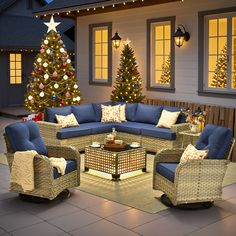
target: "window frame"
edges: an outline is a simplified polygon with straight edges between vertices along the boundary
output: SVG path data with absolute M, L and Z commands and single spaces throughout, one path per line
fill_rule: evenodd
M 207 84 L 208 82 L 208 78 L 206 75 L 208 72 L 208 42 L 206 42 L 206 38 L 208 38 L 208 26 L 206 23 L 206 19 L 208 20 L 214 18 L 230 17 L 230 13 L 232 13 L 231 16 L 236 12 L 236 7 L 232 7 L 228 8 L 225 8 L 207 11 L 203 11 L 198 13 L 198 29 L 199 35 L 198 42 L 199 40 L 198 47 L 198 95 L 201 96 L 217 97 L 232 98 L 236 98 L 236 89 L 229 88 L 229 84 L 226 88 L 209 88 Z M 231 28 L 230 24 L 233 20 L 227 20 L 227 45 L 228 43 L 227 55 L 231 54 L 231 45 L 232 47 L 231 38 L 231 32 L 232 26 Z M 232 57 L 230 57 L 228 62 L 227 73 L 227 83 L 232 80 L 228 76 L 231 71 L 231 64 Z
M 18 52 L 10 52 L 9 55 L 9 83 L 11 86 L 20 85 L 23 83 L 23 57 L 22 53 Z M 20 69 L 17 69 L 16 67 L 16 63 L 18 62 L 20 62 Z M 11 62 L 15 62 L 14 63 L 15 65 L 14 67 L 16 68 L 12 69 L 11 66 Z M 21 55 L 20 56 L 20 61 L 17 60 L 16 57 L 17 54 Z M 16 75 L 16 71 L 20 71 L 21 73 L 21 75 L 19 76 Z M 11 76 L 11 71 L 15 71 L 15 76 Z M 14 55 L 15 57 L 16 58 L 12 61 L 11 59 L 11 55 Z M 14 78 L 14 84 L 11 80 L 11 78 Z M 17 78 L 20 78 L 20 82 L 17 82 Z
M 168 16 L 170 17 L 166 17 L 151 19 L 147 19 L 147 71 L 147 90 L 152 91 L 156 91 L 174 93 L 175 91 L 175 45 L 173 37 L 175 30 L 175 21 L 176 17 L 174 16 Z M 154 29 L 153 25 L 163 22 L 167 22 L 169 21 L 170 22 L 171 30 L 171 44 L 170 48 L 171 68 L 170 72 L 171 76 L 170 80 L 170 84 L 168 87 L 164 85 L 153 85 L 153 80 L 152 76 L 154 69 L 152 65 L 153 65 L 153 61 L 154 53 L 151 52 L 153 47 L 152 45 L 153 43 L 153 29 Z
M 104 22 L 106 23 L 90 24 L 89 27 L 89 84 L 92 85 L 111 86 L 112 84 L 112 44 L 111 40 L 112 36 L 112 22 Z M 107 27 L 108 29 L 108 79 L 106 80 L 98 80 L 94 78 L 94 51 L 95 53 L 94 46 L 94 32 L 96 28 L 101 28 L 103 27 Z

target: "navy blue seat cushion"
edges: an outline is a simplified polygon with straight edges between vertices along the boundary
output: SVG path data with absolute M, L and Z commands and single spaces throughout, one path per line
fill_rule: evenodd
M 57 123 L 56 116 L 54 115 L 58 114 L 56 115 L 61 115 L 65 116 L 71 114 L 72 112 L 71 106 L 64 106 L 66 107 L 57 108 L 51 107 L 53 108 L 48 108 L 48 107 L 45 109 L 44 118 L 45 121 L 50 122 Z
M 156 106 L 143 104 L 139 103 L 137 107 L 136 113 L 135 116 L 135 121 L 138 122 L 153 124 L 157 124 L 159 119 L 161 115 L 162 109 L 163 111 L 163 106 Z
M 178 163 L 157 163 L 156 168 L 156 172 L 170 181 L 174 183 L 175 172 L 177 167 Z
M 112 102 L 110 101 L 106 102 L 94 103 L 92 103 L 93 109 L 94 107 L 95 117 L 95 121 L 101 121 L 102 114 L 101 105 L 106 105 L 104 106 L 112 105 Z
M 81 125 L 79 126 L 69 127 L 63 128 L 58 132 L 57 133 L 57 138 L 60 139 L 65 139 L 70 138 L 83 136 L 87 135 L 91 135 L 92 133 L 92 132 L 91 128 L 84 127 Z
M 137 122 L 133 122 L 127 121 L 129 122 L 117 123 L 116 123 L 115 127 L 118 132 L 126 132 L 132 134 L 140 135 L 141 133 L 141 129 L 147 127 L 149 127 L 149 124 L 141 123 Z
M 112 127 L 113 128 L 117 127 L 114 125 L 117 123 L 109 123 L 105 122 L 107 123 L 95 122 L 89 122 L 91 123 L 86 123 L 79 125 L 82 127 L 86 128 L 91 129 L 91 133 L 94 134 L 108 133 L 112 131 Z
M 79 124 L 83 123 L 94 122 L 96 121 L 95 112 L 93 107 L 92 104 L 84 104 L 86 105 L 82 105 L 72 106 L 72 111 L 76 118 Z
M 44 143 L 40 135 L 39 129 L 37 123 L 33 121 L 29 121 L 25 122 L 17 122 L 13 124 L 8 125 L 5 129 L 5 132 L 11 148 L 13 152 L 20 151 L 34 150 L 38 153 L 47 156 L 47 148 Z
M 208 124 L 209 125 L 206 125 L 201 134 L 195 147 L 199 150 L 209 150 L 208 157 L 206 158 L 211 159 L 224 159 L 228 149 L 233 137 L 233 135 L 232 131 L 228 128 L 227 128 L 220 126 Z
M 186 121 L 186 117 L 184 113 L 181 109 L 181 108 L 178 107 L 164 106 L 163 110 L 166 110 L 171 112 L 175 112 L 180 111 L 180 113 L 177 119 L 176 124 L 183 123 L 187 122 Z
M 175 140 L 176 138 L 176 133 L 171 131 L 170 129 L 166 128 L 161 128 L 157 127 L 154 125 L 149 124 L 149 127 L 141 128 L 141 135 L 146 136 L 157 138 L 159 138 L 169 140 Z
M 129 121 L 135 121 L 136 111 L 137 111 L 138 103 L 126 103 L 126 107 L 125 111 L 126 115 L 126 120 Z
M 77 168 L 77 161 L 75 160 L 66 160 L 67 163 L 65 171 L 65 174 L 67 174 L 71 172 L 76 170 Z M 56 179 L 62 176 L 59 172 L 58 174 L 57 168 L 54 167 L 53 170 L 54 179 Z

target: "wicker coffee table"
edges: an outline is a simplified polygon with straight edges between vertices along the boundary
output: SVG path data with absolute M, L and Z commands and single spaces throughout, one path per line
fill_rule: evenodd
M 135 148 L 129 148 L 129 146 L 127 150 L 117 152 L 113 151 L 109 151 L 102 148 L 98 148 L 89 146 L 85 148 L 85 156 L 84 161 L 85 171 L 88 171 L 90 169 L 99 171 L 107 173 L 112 175 L 112 180 L 120 180 L 120 175 L 126 173 L 138 170 L 143 170 L 141 171 L 146 172 L 146 151 L 143 147 Z

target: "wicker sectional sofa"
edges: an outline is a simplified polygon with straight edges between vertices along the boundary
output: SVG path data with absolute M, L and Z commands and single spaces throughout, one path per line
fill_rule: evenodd
M 45 111 L 45 116 L 44 121 L 39 121 L 38 124 L 40 131 L 45 143 L 48 145 L 71 145 L 75 147 L 80 151 L 84 150 L 86 146 L 90 145 L 94 141 L 103 142 L 106 135 L 112 131 L 112 128 L 115 128 L 117 132 L 117 138 L 123 140 L 128 143 L 136 141 L 140 143 L 147 151 L 156 152 L 164 148 L 171 148 L 180 147 L 182 143 L 182 137 L 180 132 L 190 129 L 189 124 L 185 123 L 185 118 L 183 113 L 180 114 L 176 123 L 170 129 L 166 128 L 157 128 L 156 126 L 163 110 L 164 109 L 170 111 L 179 111 L 181 108 L 162 106 L 156 106 L 137 103 L 126 103 L 126 116 L 127 122 L 117 123 L 105 123 L 101 122 L 102 111 L 101 110 L 101 105 L 117 105 L 117 103 L 113 104 L 109 102 L 104 103 L 93 103 L 76 106 L 68 106 L 60 108 L 47 108 Z M 56 114 L 63 115 L 69 115 L 73 112 L 80 126 L 63 128 L 60 124 L 56 123 L 55 116 Z

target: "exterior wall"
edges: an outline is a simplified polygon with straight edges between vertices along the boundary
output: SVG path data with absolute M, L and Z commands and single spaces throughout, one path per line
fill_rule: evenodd
M 236 6 L 235 0 L 186 0 L 183 2 L 176 2 L 128 10 L 82 17 L 78 17 L 76 22 L 77 54 L 77 67 L 77 74 L 82 95 L 86 102 L 97 101 L 105 101 L 109 99 L 111 93 L 112 87 L 97 86 L 89 85 L 89 24 L 101 23 L 103 22 L 112 21 L 113 35 L 117 31 L 123 39 L 129 38 L 133 47 L 143 82 L 143 91 L 146 96 L 150 98 L 157 98 L 162 99 L 195 102 L 220 105 L 230 107 L 236 107 L 235 99 L 219 98 L 200 96 L 197 95 L 198 85 L 198 12 L 201 11 L 224 8 Z M 169 16 L 176 16 L 176 29 L 178 24 L 183 24 L 190 34 L 191 38 L 183 47 L 179 48 L 175 47 L 175 93 L 155 92 L 146 90 L 146 50 L 147 46 L 146 37 L 146 20 L 149 19 Z M 115 80 L 117 69 L 119 67 L 121 47 L 117 50 L 113 49 L 113 84 Z

